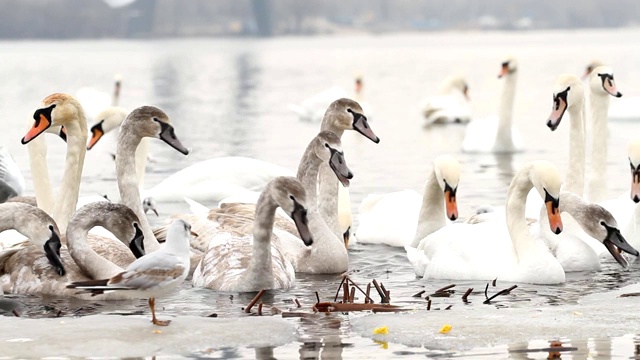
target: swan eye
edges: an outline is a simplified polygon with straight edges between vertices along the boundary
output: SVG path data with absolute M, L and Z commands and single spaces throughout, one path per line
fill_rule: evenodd
M 353 111 L 349 108 L 348 107 L 346 111 L 350 113 L 353 113 Z
M 289 195 L 289 198 L 294 201 L 295 201 L 295 199 L 293 195 Z
M 53 231 L 54 229 L 53 225 L 49 225 L 48 227 L 50 231 Z
M 328 143 L 326 143 L 323 145 L 327 148 L 329 148 L 329 147 Z
M 607 226 L 605 222 L 603 221 L 600 222 L 600 223 L 603 227 L 607 228 Z

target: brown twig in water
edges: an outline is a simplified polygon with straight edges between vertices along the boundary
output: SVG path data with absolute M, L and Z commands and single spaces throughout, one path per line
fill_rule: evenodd
M 340 284 L 337 289 L 336 294 L 334 298 L 334 302 L 336 302 L 340 291 L 342 288 L 343 284 L 347 278 L 347 275 L 344 275 Z
M 16 317 L 20 317 L 20 315 L 18 311 L 14 309 L 15 310 L 12 310 L 13 315 Z
M 318 304 L 320 301 L 319 293 L 316 291 L 315 293 L 317 301 Z
M 397 306 L 386 304 L 371 304 L 349 303 L 337 303 L 323 302 L 315 305 L 315 309 L 319 312 L 339 312 L 360 311 L 364 311 L 376 309 L 399 309 L 399 307 Z
M 390 290 L 387 290 L 386 293 L 386 302 L 389 303 L 390 303 Z
M 384 296 L 384 301 L 381 302 L 384 303 L 389 303 L 390 301 L 389 297 L 388 296 L 388 292 L 384 286 L 384 284 L 382 283 L 380 283 L 380 287 L 383 292 Z
M 262 310 L 263 304 L 261 301 L 258 305 L 258 315 L 261 316 L 262 316 Z
M 484 301 L 483 304 L 489 304 L 491 300 L 497 297 L 497 296 L 509 294 L 513 289 L 517 288 L 517 285 L 514 285 L 507 289 L 504 289 L 500 291 Z
M 443 310 L 450 310 L 452 307 L 452 305 L 450 305 L 448 306 Z
M 431 308 L 431 300 L 429 300 L 431 299 L 427 300 L 427 310 L 429 311 Z
M 244 310 L 245 313 L 250 313 L 251 309 L 258 301 L 261 298 L 265 291 L 264 289 L 263 289 L 258 292 L 258 293 L 251 301 L 247 307 Z
M 487 283 L 485 289 L 484 293 L 485 295 L 485 299 L 488 299 L 488 291 L 489 283 Z
M 627 293 L 619 295 L 618 297 L 631 297 L 640 296 L 640 292 L 636 292 L 634 293 Z
M 385 303 L 385 294 L 382 290 L 376 279 L 373 279 L 373 284 L 377 291 L 381 299 L 381 303 Z
M 368 289 L 366 293 L 351 279 L 349 278 L 348 280 L 351 284 L 352 285 L 356 287 L 359 291 L 365 295 L 365 302 L 366 304 L 368 299 L 371 303 L 373 303 L 373 298 L 372 300 L 369 296 L 370 287 L 370 284 L 368 284 Z
M 412 296 L 412 297 L 416 297 L 420 298 L 422 295 L 423 294 L 427 291 L 423 290 L 413 295 Z
M 294 302 L 296 303 L 297 307 L 297 308 L 301 308 L 301 304 L 297 298 L 294 298 Z
M 373 303 L 373 301 L 370 297 L 371 283 L 368 283 L 365 295 L 365 303 Z
M 375 307 L 370 310 L 374 313 L 380 313 L 397 312 L 410 311 L 413 309 L 392 309 L 384 307 Z
M 349 302 L 349 289 L 348 278 L 343 284 L 343 303 L 345 303 Z
M 469 301 L 467 299 L 468 297 L 471 293 L 473 290 L 473 288 L 469 288 L 462 297 L 462 301 L 466 303 Z
M 349 298 L 349 302 L 352 303 L 354 302 L 355 298 L 355 294 L 356 288 L 352 286 L 351 289 Z
M 451 285 L 446 286 L 435 291 L 435 293 L 439 293 L 444 292 L 456 286 L 455 284 L 451 284 Z
M 496 286 L 497 278 L 495 278 L 492 282 L 492 286 L 495 287 Z

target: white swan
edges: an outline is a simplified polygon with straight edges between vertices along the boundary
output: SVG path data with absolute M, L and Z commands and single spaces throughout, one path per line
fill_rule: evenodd
M 410 246 L 417 248 L 419 241 L 431 233 L 446 225 L 446 219 L 456 220 L 458 216 L 456 200 L 456 193 L 460 175 L 460 165 L 456 159 L 448 155 L 442 155 L 434 159 L 433 168 L 429 170 L 422 195 L 412 190 L 399 191 L 381 195 L 369 195 L 362 202 L 359 208 L 358 216 L 359 226 L 355 234 L 360 243 L 380 243 L 399 247 Z
M 95 118 L 98 113 L 110 106 L 118 107 L 119 106 L 122 83 L 122 77 L 120 74 L 116 74 L 114 78 L 114 86 L 112 94 L 89 87 L 82 87 L 76 92 L 75 97 L 84 108 L 89 118 Z
M 609 108 L 610 96 L 621 97 L 622 95 L 617 89 L 614 80 L 613 71 L 610 67 L 604 66 L 599 66 L 592 71 L 589 76 L 589 100 L 591 119 L 592 139 L 591 146 L 592 150 L 591 157 L 592 169 L 589 180 L 588 193 L 589 200 L 593 202 L 599 202 L 607 198 L 607 180 L 606 173 L 608 130 L 608 117 L 607 113 Z
M 609 121 L 635 121 L 640 118 L 640 112 L 637 105 L 640 101 L 640 96 L 631 96 L 625 95 L 625 97 L 611 104 L 608 113 L 608 117 Z M 588 64 L 582 79 L 587 79 L 594 69 L 605 64 L 598 60 L 594 60 Z
M 55 261 L 60 266 L 53 269 L 45 264 L 52 259 L 50 252 L 44 253 L 38 249 L 29 247 L 16 252 L 5 261 L 2 282 L 7 292 L 29 295 L 49 295 L 88 298 L 82 295 L 78 296 L 74 291 L 66 289 L 66 282 L 90 280 L 92 276 L 105 275 L 112 276 L 122 271 L 122 267 L 128 265 L 136 259 L 130 254 L 133 250 L 138 257 L 144 254 L 142 247 L 142 234 L 138 227 L 138 219 L 126 206 L 102 202 L 88 205 L 75 214 L 70 223 L 66 233 L 67 247 L 60 248 L 60 239 L 52 241 L 56 246 L 44 244 L 58 251 L 58 257 Z M 42 215 L 32 210 L 28 216 L 20 216 L 18 221 L 31 221 L 30 228 L 43 227 L 50 229 L 50 235 L 58 230 L 50 224 L 54 221 L 38 208 Z M 109 239 L 86 233 L 94 226 L 102 226 L 117 235 L 122 244 L 109 243 Z M 107 250 L 118 263 L 111 262 L 95 252 Z M 6 205 L 29 207 L 29 205 L 17 203 L 7 203 Z M 107 299 L 124 298 L 117 295 L 107 297 Z M 60 271 L 64 265 L 64 272 Z
M 40 107 L 34 113 L 34 122 L 31 128 L 22 140 L 22 144 L 30 144 L 28 148 L 37 202 L 39 207 L 48 212 L 52 212 L 52 216 L 58 225 L 61 231 L 65 232 L 69 220 L 75 211 L 78 198 L 81 176 L 86 150 L 87 134 L 86 121 L 83 109 L 76 99 L 67 94 L 53 93 L 42 100 Z M 43 137 L 39 135 L 52 126 L 64 126 L 67 133 L 67 152 L 64 172 L 57 200 L 52 205 L 53 193 L 46 162 L 46 147 Z
M 8 150 L 4 147 L 0 145 L 0 183 L 1 185 L 0 202 L 5 202 L 8 198 L 23 195 L 25 186 L 25 181 L 20 169 Z
M 420 106 L 422 113 L 425 118 L 425 126 L 433 124 L 460 123 L 468 123 L 471 119 L 471 108 L 468 95 L 468 83 L 462 76 L 449 76 L 443 80 L 439 90 L 438 95 L 429 97 L 422 102 Z
M 502 69 L 498 77 L 504 78 L 504 82 L 500 104 L 500 108 L 498 117 L 484 118 L 473 120 L 467 125 L 463 142 L 462 149 L 465 152 L 484 152 L 507 153 L 522 151 L 523 147 L 520 135 L 513 125 L 513 108 L 515 95 L 517 68 L 517 63 L 515 59 L 510 58 L 502 63 Z
M 152 316 L 153 325 L 165 326 L 169 325 L 170 321 L 161 321 L 156 318 L 155 309 L 155 298 L 173 292 L 184 280 L 187 276 L 190 268 L 190 260 L 189 243 L 190 225 L 181 220 L 177 220 L 172 224 L 168 234 L 166 243 L 158 250 L 133 262 L 122 272 L 107 279 L 73 282 L 66 287 L 73 289 L 79 289 L 92 294 L 92 296 L 113 292 L 122 292 L 125 297 L 147 297 Z
M 276 208 L 280 207 L 293 219 L 303 241 L 307 247 L 313 243 L 307 223 L 306 195 L 301 183 L 297 179 L 290 177 L 278 177 L 267 184 L 256 205 L 253 226 L 246 226 L 252 221 L 223 214 L 216 221 L 217 225 L 209 231 L 199 235 L 209 239 L 208 248 L 193 274 L 193 285 L 220 291 L 237 292 L 257 291 L 263 289 L 288 289 L 295 283 L 295 274 L 293 266 L 277 246 L 272 244 L 273 228 Z
M 633 203 L 635 203 L 634 208 L 628 212 L 630 216 L 624 219 L 622 232 L 625 237 L 634 248 L 640 248 L 640 203 L 640 177 L 640 139 L 636 139 L 631 141 L 628 147 L 628 157 L 631 170 L 631 178 L 630 197 Z
M 558 199 L 561 182 L 557 167 L 548 161 L 535 161 L 526 164 L 516 173 L 509 187 L 506 204 L 506 219 L 494 219 L 476 224 L 464 223 L 457 223 L 444 227 L 428 236 L 419 245 L 418 250 L 422 250 L 429 260 L 424 273 L 424 278 L 479 280 L 490 280 L 496 278 L 508 281 L 543 284 L 556 284 L 565 282 L 565 274 L 560 264 L 541 240 L 534 239 L 528 231 L 524 213 L 526 196 L 533 186 L 544 199 L 552 231 L 557 234 L 562 231 L 562 223 L 558 209 Z
M 363 98 L 363 81 L 361 76 L 356 76 L 354 84 L 354 92 L 350 95 L 343 87 L 335 86 L 327 89 L 304 100 L 299 104 L 289 104 L 288 108 L 299 116 L 299 120 L 307 122 L 319 122 L 323 121 L 327 107 L 334 101 L 341 98 L 351 98 L 358 102 L 360 106 L 367 115 L 371 117 L 373 112 L 372 108 Z

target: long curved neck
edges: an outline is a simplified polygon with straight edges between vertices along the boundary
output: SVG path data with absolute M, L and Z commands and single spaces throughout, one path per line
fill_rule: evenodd
M 309 209 L 318 209 L 318 178 L 319 168 L 322 162 L 315 154 L 311 146 L 308 147 L 300 161 L 296 177 L 300 180 L 306 192 Z M 335 175 L 332 170 L 332 174 L 335 178 Z
M 25 211 L 20 209 L 28 205 L 20 203 L 3 203 L 0 207 L 0 233 L 4 231 L 13 229 L 29 239 L 29 240 L 36 245 L 42 245 L 35 242 L 35 239 L 29 238 L 29 227 L 34 225 L 30 222 L 23 219 L 30 217 Z
M 247 268 L 247 272 L 255 273 L 257 277 L 271 277 L 272 271 L 271 239 L 277 204 L 271 198 L 270 194 L 272 187 L 267 187 L 262 193 L 259 198 L 256 207 L 253 230 L 253 251 L 251 261 Z
M 329 227 L 338 237 L 342 237 L 342 233 L 340 230 L 338 215 L 338 203 L 339 181 L 329 165 L 323 162 L 319 165 L 318 184 L 319 195 L 318 204 L 321 215 Z M 330 131 L 334 133 L 340 138 L 343 136 L 344 130 L 335 126 L 330 120 L 331 114 L 326 114 L 321 125 L 321 131 Z
M 156 250 L 160 247 L 153 233 L 153 231 L 143 210 L 136 175 L 135 152 L 142 138 L 138 136 L 132 131 L 120 131 L 116 153 L 116 171 L 119 191 L 122 203 L 132 209 L 139 219 L 144 236 L 144 244 L 146 252 L 152 252 Z
M 584 104 L 581 106 L 576 106 L 569 108 L 570 122 L 570 140 L 568 174 L 567 172 L 564 188 L 565 191 L 571 192 L 579 196 L 583 196 L 584 190 L 585 162 L 585 145 L 584 122 Z
M 95 226 L 104 225 L 97 219 L 88 216 L 80 218 L 76 217 L 70 222 L 66 233 L 67 243 L 69 252 L 74 261 L 84 274 L 94 279 L 104 279 L 109 278 L 123 271 L 123 269 L 104 258 L 95 252 L 88 243 L 87 238 L 89 230 Z
M 604 95 L 597 93 L 591 92 L 589 98 L 592 129 L 592 149 L 591 158 L 592 168 L 589 184 L 589 201 L 594 202 L 602 201 L 606 196 L 606 172 L 607 150 L 608 128 L 607 124 L 608 120 L 609 94 Z
M 420 212 L 418 219 L 418 223 L 415 236 L 411 246 L 413 247 L 417 247 L 421 240 L 432 233 L 446 225 L 446 216 L 444 210 L 444 193 L 439 184 L 435 175 L 435 171 L 432 171 L 427 179 L 424 190 Z
M 515 90 L 517 77 L 516 72 L 505 74 L 503 88 L 500 102 L 498 130 L 497 129 L 496 142 L 498 144 L 503 144 L 503 147 L 513 147 L 512 130 L 512 119 L 515 96 Z
M 53 189 L 50 178 L 46 159 L 47 151 L 46 141 L 44 135 L 42 135 L 37 137 L 27 144 L 30 166 L 36 199 L 37 205 L 48 214 L 52 214 L 54 207 L 54 200 Z
M 144 184 L 144 180 L 146 171 L 146 166 L 148 158 L 149 148 L 149 138 L 142 138 L 136 150 L 135 154 L 135 158 L 137 181 L 139 188 L 143 188 Z
M 525 216 L 525 204 L 527 196 L 533 185 L 529 178 L 529 169 L 526 171 L 519 171 L 513 179 L 508 191 L 506 205 L 506 220 L 509 233 L 517 256 L 520 260 L 525 253 L 527 248 L 532 242 L 531 236 L 528 232 Z
M 65 126 L 67 130 L 67 150 L 64 174 L 62 179 L 62 183 L 59 191 L 59 195 L 55 203 L 52 216 L 58 225 L 61 232 L 65 232 L 69 221 L 75 210 L 79 194 L 81 178 L 86 150 L 87 137 L 86 120 L 83 113 L 79 111 L 79 117 L 78 121 L 70 121 Z

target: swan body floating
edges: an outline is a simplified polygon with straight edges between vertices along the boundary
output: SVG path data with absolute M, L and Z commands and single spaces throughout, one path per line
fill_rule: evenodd
M 421 104 L 421 110 L 425 120 L 425 126 L 433 124 L 460 123 L 468 123 L 471 119 L 471 108 L 468 95 L 468 84 L 464 78 L 459 76 L 451 76 L 444 79 L 441 85 L 438 95 L 427 98 Z

